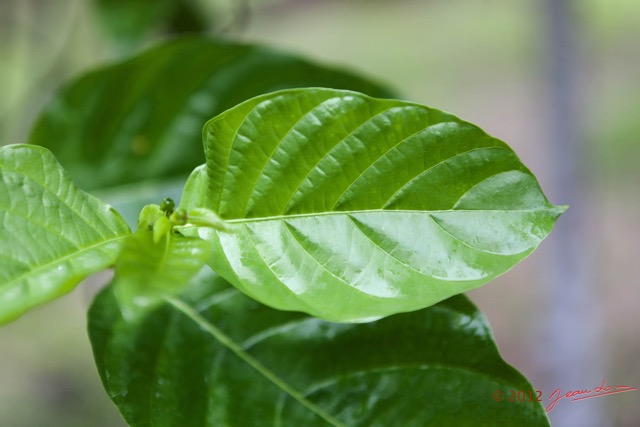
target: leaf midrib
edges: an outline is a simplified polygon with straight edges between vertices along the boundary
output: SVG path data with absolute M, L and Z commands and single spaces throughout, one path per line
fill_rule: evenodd
M 396 213 L 419 214 L 429 214 L 448 213 L 461 212 L 514 213 L 541 212 L 547 211 L 549 212 L 556 211 L 560 208 L 554 206 L 525 209 L 454 209 L 432 210 L 385 209 L 376 209 L 321 212 L 283 215 L 278 215 L 250 218 L 241 218 L 225 219 L 226 222 L 232 224 L 240 224 L 258 222 L 281 220 L 286 220 L 309 217 L 328 216 L 350 215 L 372 213 Z
M 306 398 L 303 393 L 295 389 L 266 367 L 258 360 L 251 355 L 230 337 L 221 330 L 211 323 L 190 306 L 178 298 L 169 296 L 164 299 L 175 308 L 192 320 L 199 326 L 251 367 L 257 371 L 288 395 L 334 427 L 348 427 L 321 408 Z
M 97 249 L 104 245 L 107 245 L 118 241 L 127 238 L 129 234 L 122 235 L 109 239 L 98 242 L 63 256 L 54 259 L 48 262 L 26 272 L 18 276 L 3 284 L 5 288 L 12 286 L 16 283 L 21 281 L 25 277 L 31 275 L 37 275 L 40 271 L 45 270 L 62 263 L 71 258 L 82 255 Z

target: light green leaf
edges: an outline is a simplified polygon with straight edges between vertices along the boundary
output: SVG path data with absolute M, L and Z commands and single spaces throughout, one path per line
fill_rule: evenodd
M 88 190 L 110 187 L 159 178 L 169 180 L 176 177 L 186 177 L 198 165 L 204 163 L 201 138 L 201 129 L 206 120 L 249 98 L 275 90 L 293 87 L 324 86 L 356 90 L 376 96 L 388 96 L 389 92 L 375 84 L 346 72 L 320 66 L 289 55 L 261 47 L 223 42 L 204 37 L 185 37 L 166 42 L 128 60 L 91 72 L 72 82 L 56 96 L 39 117 L 29 139 L 30 143 L 48 147 L 65 166 L 72 178 Z
M 331 321 L 362 321 L 426 307 L 451 296 L 479 286 L 500 275 L 531 253 L 550 231 L 564 208 L 549 204 L 535 178 L 506 144 L 489 136 L 479 128 L 438 110 L 402 101 L 374 99 L 358 93 L 325 89 L 298 89 L 256 97 L 210 120 L 205 127 L 206 176 L 198 168 L 188 183 L 182 207 L 189 209 L 198 202 L 218 213 L 231 227 L 229 234 L 202 228 L 200 236 L 210 241 L 214 250 L 209 262 L 212 268 L 248 295 L 274 308 L 303 311 Z
M 495 402 L 492 397 L 496 391 L 521 390 L 536 399 L 537 395 L 525 378 L 500 358 L 486 320 L 464 296 L 458 296 L 424 310 L 394 316 L 369 324 L 336 324 L 301 314 L 270 309 L 245 296 L 210 272 L 202 272 L 181 295 L 132 324 L 120 315 L 111 286 L 104 290 L 96 299 L 89 312 L 89 333 L 97 366 L 106 391 L 131 426 L 209 426 L 213 427 L 278 426 L 418 427 L 431 426 L 549 426 L 545 411 L 539 403 Z
M 120 249 L 122 241 L 130 232 L 125 222 L 110 206 L 76 188 L 52 154 L 44 148 L 24 145 L 11 145 L 0 148 L 0 323 L 6 322 L 35 306 L 55 298 L 71 290 L 81 280 L 88 275 L 112 265 Z
M 116 263 L 116 273 L 114 281 L 114 290 L 123 313 L 124 317 L 131 321 L 139 317 L 162 301 L 164 297 L 180 291 L 199 270 L 201 270 L 209 253 L 209 246 L 202 239 L 186 237 L 172 232 L 165 231 L 159 241 L 155 242 L 155 227 L 164 225 L 163 219 L 168 222 L 166 217 L 162 216 L 153 225 L 140 221 L 142 226 L 124 243 L 122 251 Z M 143 211 L 141 218 L 149 213 L 148 205 Z

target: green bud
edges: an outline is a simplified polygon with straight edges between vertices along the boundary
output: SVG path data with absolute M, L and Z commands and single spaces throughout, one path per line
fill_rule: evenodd
M 176 225 L 184 225 L 187 223 L 188 217 L 187 213 L 184 209 L 180 208 L 179 208 L 172 213 L 169 218 L 172 223 Z
M 175 208 L 175 202 L 169 197 L 165 197 L 160 204 L 160 209 L 165 213 L 167 217 L 170 216 L 173 212 Z

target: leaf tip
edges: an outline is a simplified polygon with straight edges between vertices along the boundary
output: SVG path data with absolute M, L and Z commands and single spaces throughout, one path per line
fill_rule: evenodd
M 557 213 L 558 217 L 564 213 L 568 210 L 570 206 L 568 205 L 554 205 L 554 209 Z

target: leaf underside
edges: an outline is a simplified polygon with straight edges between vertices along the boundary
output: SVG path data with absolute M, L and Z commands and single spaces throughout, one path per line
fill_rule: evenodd
M 458 296 L 424 310 L 394 316 L 368 324 L 343 324 L 326 322 L 303 314 L 270 309 L 245 296 L 207 269 L 198 276 L 180 296 L 135 322 L 127 322 L 122 317 L 110 286 L 95 299 L 89 313 L 89 332 L 96 362 L 105 388 L 129 424 L 133 426 L 326 426 L 392 426 L 423 427 L 429 425 L 486 426 L 549 426 L 543 407 L 537 403 L 497 403 L 491 397 L 496 390 L 522 390 L 536 395 L 528 381 L 500 358 L 485 319 L 465 297 Z
M 44 148 L 24 145 L 11 145 L 0 148 L 0 273 L 0 323 L 8 321 L 35 306 L 55 298 L 71 290 L 83 278 L 114 263 L 124 237 L 130 233 L 128 226 L 110 206 L 76 188 L 52 154 Z
M 231 223 L 230 234 L 202 228 L 199 235 L 213 244 L 209 265 L 243 292 L 274 308 L 303 311 L 331 321 L 365 321 L 396 313 L 419 309 L 483 284 L 500 275 L 532 252 L 550 231 L 564 208 L 550 205 L 534 177 L 507 145 L 475 126 L 438 110 L 403 101 L 374 99 L 358 93 L 325 89 L 303 89 L 278 92 L 254 98 L 208 121 L 203 134 L 207 165 L 195 170 L 187 184 L 181 205 L 187 209 L 203 204 Z

